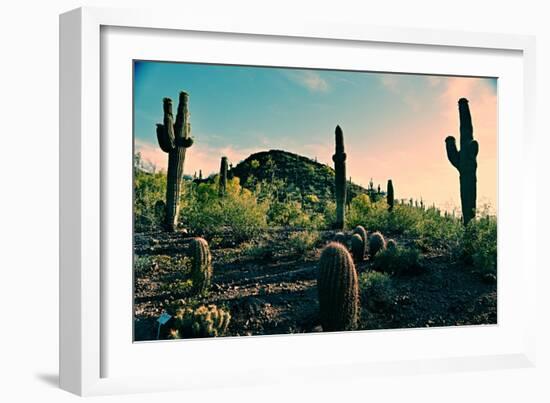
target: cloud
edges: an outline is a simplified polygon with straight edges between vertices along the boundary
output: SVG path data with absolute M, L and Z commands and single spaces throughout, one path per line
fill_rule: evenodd
M 213 147 L 203 142 L 201 143 L 196 142 L 192 147 L 187 150 L 184 166 L 184 173 L 190 175 L 202 170 L 204 176 L 217 172 L 219 168 L 221 156 L 226 156 L 230 162 L 234 165 L 243 160 L 251 154 L 260 151 L 260 148 L 250 148 L 236 149 L 231 146 L 219 147 Z M 156 145 L 136 138 L 135 143 L 135 152 L 141 153 L 142 160 L 148 165 L 150 164 L 155 166 L 157 170 L 167 170 L 168 156 Z
M 381 84 L 392 92 L 397 93 L 399 93 L 401 88 L 400 83 L 399 76 L 391 74 L 383 74 L 380 76 L 380 80 Z
M 283 74 L 292 81 L 314 92 L 327 92 L 329 89 L 329 85 L 327 81 L 321 77 L 321 76 L 318 72 L 305 70 L 284 70 Z

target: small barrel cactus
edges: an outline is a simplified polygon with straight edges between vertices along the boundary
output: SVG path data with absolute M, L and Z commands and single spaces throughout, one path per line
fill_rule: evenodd
M 345 233 L 341 232 L 337 232 L 334 237 L 334 241 L 341 244 L 345 246 L 347 245 L 347 241 Z
M 386 247 L 385 239 L 381 233 L 377 231 L 370 235 L 369 240 L 369 253 L 371 257 L 373 257 L 381 250 L 385 249 Z
M 359 315 L 359 298 L 358 279 L 355 267 L 351 256 L 346 248 L 339 243 L 333 242 L 327 245 L 322 252 L 320 257 L 317 283 L 319 300 L 321 323 L 324 331 L 333 331 L 352 330 L 356 328 Z
M 366 245 L 362 237 L 358 233 L 354 233 L 351 238 L 351 250 L 353 258 L 356 263 L 362 262 L 364 260 L 365 252 L 365 245 Z
M 178 311 L 175 318 L 174 325 L 175 328 L 170 331 L 169 338 L 175 339 L 186 338 L 212 337 L 223 336 L 227 330 L 231 317 L 230 313 L 214 305 L 203 306 L 203 305 L 194 310 L 188 307 Z
M 389 239 L 386 243 L 386 249 L 391 250 L 396 250 L 397 248 L 397 242 L 395 240 L 391 239 Z
M 368 241 L 368 234 L 366 230 L 363 226 L 359 225 L 357 225 L 353 231 L 354 234 L 359 234 L 365 243 L 365 246 Z
M 210 286 L 212 275 L 212 270 L 211 255 L 207 241 L 202 238 L 194 238 L 190 244 L 190 253 L 192 265 L 191 270 L 191 277 L 193 284 L 193 291 L 197 294 L 203 295 L 207 293 Z

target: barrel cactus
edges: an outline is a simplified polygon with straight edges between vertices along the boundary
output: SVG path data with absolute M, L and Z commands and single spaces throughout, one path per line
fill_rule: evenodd
M 338 125 L 335 130 L 335 153 L 332 157 L 335 168 L 335 185 L 336 207 L 336 215 L 335 228 L 340 230 L 344 229 L 345 219 L 346 193 L 347 193 L 346 170 L 346 154 L 344 150 L 344 142 L 342 129 Z
M 202 238 L 193 238 L 189 246 L 192 266 L 191 269 L 191 277 L 195 294 L 203 295 L 207 293 L 210 286 L 213 269 L 212 271 L 211 255 L 207 241 Z
M 362 262 L 364 260 L 365 252 L 365 243 L 363 239 L 360 234 L 356 233 L 354 233 L 351 238 L 351 250 L 353 258 L 356 263 Z
M 386 245 L 385 240 L 383 236 L 379 231 L 372 233 L 369 238 L 369 253 L 371 257 L 373 257 L 380 251 L 386 248 Z
M 460 190 L 461 202 L 464 226 L 466 225 L 475 217 L 476 205 L 476 193 L 477 179 L 476 175 L 477 165 L 477 155 L 479 150 L 479 146 L 477 141 L 473 139 L 473 127 L 467 98 L 462 98 L 458 101 L 460 125 L 460 151 L 457 149 L 455 137 L 449 136 L 445 139 L 447 155 L 450 162 L 459 172 Z
M 393 184 L 391 179 L 389 179 L 387 185 L 387 197 L 388 211 L 390 212 L 393 210 L 394 206 L 394 193 Z
M 342 245 L 333 241 L 327 245 L 322 252 L 320 257 L 317 283 L 319 300 L 321 323 L 324 331 L 333 331 L 352 330 L 356 328 L 359 315 L 359 298 L 358 279 L 355 267 L 351 256 L 346 248 Z
M 353 231 L 354 234 L 359 234 L 365 243 L 365 246 L 368 241 L 368 234 L 366 230 L 363 226 L 359 225 L 357 225 Z
M 203 305 L 195 309 L 189 307 L 179 310 L 175 316 L 174 327 L 171 331 L 169 337 L 173 339 L 188 338 L 210 337 L 223 336 L 227 330 L 231 317 L 230 313 L 214 305 L 205 306 Z
M 225 195 L 226 191 L 227 178 L 228 170 L 228 164 L 227 157 L 223 156 L 221 159 L 220 171 L 219 176 L 219 196 L 221 197 Z
M 358 226 L 354 228 L 353 233 L 359 235 L 363 241 L 363 257 L 366 255 L 367 251 L 367 244 L 369 240 L 369 235 L 368 237 L 367 230 L 362 225 L 358 225 Z
M 175 231 L 177 227 L 179 211 L 179 201 L 186 149 L 193 145 L 193 140 L 190 136 L 190 127 L 188 107 L 188 94 L 184 92 L 180 92 L 177 113 L 175 123 L 174 121 L 172 107 L 172 100 L 169 98 L 163 98 L 164 119 L 162 124 L 157 124 L 156 132 L 159 145 L 162 150 L 168 154 L 168 164 L 165 217 L 164 222 L 164 226 L 167 231 Z
M 395 240 L 391 239 L 389 239 L 386 243 L 386 248 L 389 250 L 396 250 L 397 248 L 397 242 Z
M 334 237 L 334 241 L 343 245 L 346 246 L 347 242 L 347 239 L 345 233 L 341 232 L 337 232 Z

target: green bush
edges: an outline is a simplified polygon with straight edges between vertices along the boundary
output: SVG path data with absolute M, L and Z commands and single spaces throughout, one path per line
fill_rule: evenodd
M 394 292 L 390 276 L 387 274 L 373 271 L 369 271 L 360 275 L 359 280 L 359 286 L 361 294 L 361 298 L 364 306 L 371 310 L 385 309 L 392 304 L 394 296 Z
M 288 239 L 288 247 L 292 250 L 297 254 L 302 255 L 309 251 L 313 250 L 318 243 L 319 243 L 320 237 L 319 233 L 316 231 L 302 231 L 300 232 L 295 232 L 291 234 Z
M 390 275 L 413 274 L 418 274 L 421 269 L 419 250 L 406 248 L 399 246 L 383 250 L 378 253 L 375 258 L 373 264 L 373 269 Z
M 220 199 L 216 183 L 203 183 L 198 185 L 187 183 L 184 187 L 180 216 L 183 221 L 182 226 L 190 228 L 195 234 L 211 235 L 228 229 L 237 242 L 249 239 L 267 227 L 266 214 L 269 206 L 269 202 L 258 202 L 256 198 L 252 192 L 241 187 L 238 178 L 232 178 L 227 184 L 225 197 Z
M 463 240 L 463 256 L 467 262 L 472 264 L 475 270 L 483 274 L 489 274 L 496 275 L 497 269 L 497 223 L 496 218 L 488 215 L 478 219 L 470 221 L 464 233 Z
M 166 174 L 163 172 L 146 172 L 139 168 L 141 165 L 141 159 L 139 153 L 135 156 L 134 181 L 134 219 L 135 231 L 140 232 L 160 228 L 163 217 L 159 215 L 155 208 L 155 204 L 160 200 L 164 200 L 166 196 Z

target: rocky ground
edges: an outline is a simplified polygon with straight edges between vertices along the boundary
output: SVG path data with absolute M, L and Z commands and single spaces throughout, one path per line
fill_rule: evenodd
M 279 230 L 262 235 L 269 239 L 273 247 L 244 253 L 242 247 L 218 240 L 211 243 L 214 272 L 212 290 L 207 298 L 193 299 L 194 303 L 215 304 L 229 309 L 232 317 L 227 336 L 260 335 L 314 332 L 321 331 L 318 315 L 316 280 L 318 257 L 322 246 L 333 234 L 329 232 L 323 233 L 317 248 L 304 253 L 298 253 L 276 246 L 284 244 L 289 231 Z M 373 305 L 362 299 L 361 329 L 385 329 L 487 324 L 496 324 L 496 284 L 481 277 L 463 265 L 451 262 L 444 256 L 433 253 L 423 255 L 422 273 L 414 276 L 396 276 L 391 278 L 392 292 L 390 300 L 382 306 Z M 136 235 L 134 280 L 135 340 L 154 340 L 157 336 L 157 317 L 176 301 L 184 304 L 190 302 L 188 272 L 184 269 L 189 238 L 184 234 L 149 233 Z M 359 273 L 370 270 L 372 263 L 368 261 L 357 266 Z M 398 237 L 397 241 L 405 245 L 412 241 Z M 161 337 L 168 330 L 162 329 Z

